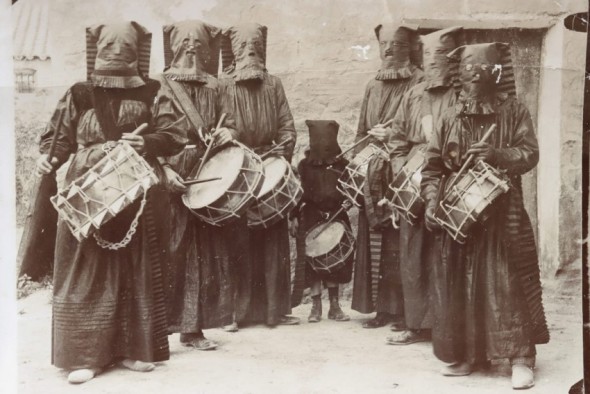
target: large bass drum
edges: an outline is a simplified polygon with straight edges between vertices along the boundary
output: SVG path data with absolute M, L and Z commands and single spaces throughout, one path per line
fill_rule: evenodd
M 348 225 L 341 221 L 336 220 L 327 224 L 324 222 L 317 224 L 308 231 L 305 238 L 305 250 L 307 263 L 318 273 L 332 273 L 344 266 L 346 261 L 354 251 L 354 237 L 352 231 Z
M 223 226 L 242 216 L 255 200 L 262 186 L 264 179 L 264 173 L 262 161 L 258 155 L 240 143 L 235 142 L 230 146 L 224 147 L 219 150 L 205 162 L 199 176 L 195 178 L 197 168 L 189 175 L 189 179 L 205 179 L 221 177 L 220 180 L 191 185 L 182 196 L 183 204 L 195 215 L 207 223 L 218 226 Z
M 435 211 L 434 217 L 437 221 L 451 236 L 457 242 L 464 243 L 468 237 L 470 229 L 477 221 L 482 222 L 487 218 L 486 209 L 502 194 L 507 192 L 510 188 L 508 179 L 506 175 L 484 162 L 480 160 L 476 165 L 462 176 L 451 188 L 446 190 L 443 199 Z
M 256 202 L 247 210 L 248 226 L 254 228 L 258 227 L 267 228 L 287 217 L 289 213 L 299 202 L 303 194 L 303 190 L 300 182 L 296 176 L 290 165 L 283 157 L 272 156 L 265 159 L 263 163 L 264 169 L 264 181 L 257 197 Z

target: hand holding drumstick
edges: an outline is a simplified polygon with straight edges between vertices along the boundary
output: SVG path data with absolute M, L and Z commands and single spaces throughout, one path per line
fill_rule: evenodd
M 145 146 L 145 142 L 144 138 L 140 135 L 143 131 L 147 129 L 148 125 L 147 123 L 143 123 L 132 132 L 130 133 L 123 133 L 120 140 L 128 143 L 134 150 L 140 154 L 144 152 Z

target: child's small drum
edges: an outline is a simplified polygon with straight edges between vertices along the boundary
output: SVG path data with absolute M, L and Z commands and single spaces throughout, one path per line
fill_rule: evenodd
M 434 214 L 436 220 L 452 237 L 456 242 L 465 243 L 471 228 L 477 221 L 482 222 L 486 219 L 484 211 L 502 194 L 507 192 L 510 188 L 508 179 L 504 174 L 483 161 L 479 161 L 476 165 L 463 176 L 450 190 L 446 189 L 444 197 Z
M 354 250 L 354 237 L 352 231 L 348 225 L 341 221 L 336 220 L 326 225 L 326 222 L 320 223 L 313 227 L 307 232 L 305 240 L 305 246 L 306 260 L 317 273 L 331 273 L 336 271 L 345 265 L 346 260 L 350 257 Z
M 303 194 L 303 190 L 300 183 L 288 162 L 282 157 L 272 156 L 264 160 L 263 164 L 264 168 L 264 181 L 257 197 L 256 202 L 247 210 L 248 226 L 253 228 L 258 227 L 268 228 L 282 219 L 286 218 L 289 213 L 299 202 Z
M 147 192 L 150 187 L 158 183 L 158 179 L 149 164 L 127 143 L 119 143 L 83 175 L 75 180 L 65 189 L 50 199 L 62 219 L 66 221 L 74 237 L 81 241 L 89 236 Z
M 424 202 L 420 195 L 421 171 L 424 165 L 424 153 L 418 149 L 401 169 L 392 182 L 389 187 L 391 197 L 389 198 L 391 205 L 408 223 L 412 225 L 416 224 L 419 218 L 423 214 L 424 206 Z
M 364 187 L 368 170 L 368 164 L 373 157 L 378 156 L 388 159 L 389 157 L 385 151 L 376 145 L 371 143 L 359 152 L 350 162 L 346 167 L 338 182 L 340 184 L 339 191 L 354 204 L 358 206 L 360 203 L 360 199 L 364 194 Z
M 206 179 L 218 177 L 223 179 L 191 185 L 182 196 L 183 204 L 195 215 L 207 223 L 218 226 L 224 225 L 242 216 L 254 201 L 262 186 L 264 178 L 262 159 L 251 150 L 239 143 L 234 143 L 234 145 L 223 148 L 205 162 L 197 179 Z M 190 174 L 189 179 L 194 179 L 194 174 Z

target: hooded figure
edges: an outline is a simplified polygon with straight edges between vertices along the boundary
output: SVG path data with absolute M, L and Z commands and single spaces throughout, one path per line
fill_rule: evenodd
M 67 379 L 73 383 L 81 383 L 90 379 L 114 361 L 123 360 L 123 365 L 133 370 L 148 371 L 154 368 L 153 362 L 165 360 L 169 357 L 162 261 L 160 253 L 162 240 L 155 224 L 164 221 L 153 201 L 160 199 L 162 191 L 155 185 L 144 196 L 142 214 L 139 199 L 102 227 L 91 237 L 80 242 L 73 236 L 64 220 L 58 223 L 54 273 L 52 363 L 58 367 L 72 370 Z M 66 185 L 84 174 L 105 156 L 108 145 L 122 139 L 143 156 L 158 174 L 163 174 L 156 157 L 179 153 L 186 141 L 182 131 L 156 128 L 152 122 L 151 107 L 159 87 L 158 82 L 140 76 L 140 71 L 147 71 L 149 64 L 149 34 L 134 21 L 124 24 L 96 26 L 88 29 L 89 82 L 74 84 L 59 102 L 41 142 L 38 172 L 45 173 L 60 166 L 73 154 L 65 179 Z M 54 159 L 49 164 L 46 154 L 54 138 L 56 142 Z M 141 135 L 129 134 L 142 122 L 149 126 Z M 90 56 L 96 54 L 96 62 Z
M 224 74 L 220 77 L 222 106 L 227 109 L 235 121 L 238 140 L 259 154 L 269 151 L 274 145 L 282 144 L 279 148 L 273 151 L 275 155 L 283 156 L 290 162 L 293 152 L 296 136 L 293 119 L 280 78 L 267 73 L 264 64 L 266 27 L 251 23 L 231 27 L 223 33 L 227 43 L 223 44 Z M 290 296 L 290 264 L 288 220 L 285 219 L 267 229 L 249 229 L 246 234 L 249 238 L 242 263 L 236 266 L 235 276 L 237 289 L 235 322 L 264 322 L 271 327 L 280 324 L 297 324 L 299 319 L 286 316 L 291 313 Z M 234 325 L 228 329 L 235 330 L 238 325 Z M 237 242 L 237 249 L 241 248 L 241 242 Z M 232 54 L 227 53 L 230 46 Z
M 219 82 L 210 74 L 217 72 L 220 29 L 197 20 L 188 20 L 164 26 L 164 44 L 165 70 L 162 75 L 162 84 L 154 110 L 155 122 L 158 128 L 176 130 L 187 134 L 188 145 L 180 154 L 163 160 L 168 186 L 171 191 L 166 209 L 167 223 L 165 232 L 169 239 L 168 301 L 169 333 L 179 332 L 182 345 L 202 350 L 214 349 L 218 344 L 204 337 L 202 330 L 232 323 L 233 307 L 233 295 L 231 278 L 228 274 L 238 258 L 230 245 L 234 231 L 245 230 L 246 224 L 245 220 L 234 223 L 229 227 L 216 227 L 200 221 L 182 203 L 181 197 L 186 188 L 183 183 L 200 161 L 207 147 L 199 136 L 199 128 L 205 136 L 215 127 L 224 110 L 219 104 Z M 216 141 L 221 144 L 234 138 L 235 132 L 231 118 L 226 118 L 222 127 L 214 131 Z
M 433 132 L 434 126 L 448 108 L 454 108 L 457 95 L 454 86 L 457 75 L 457 67 L 447 59 L 447 54 L 457 47 L 461 27 L 450 27 L 422 37 L 424 70 L 425 81 L 411 88 L 404 96 L 402 102 L 393 122 L 390 146 L 393 152 L 392 159 L 394 172 L 398 173 L 400 168 L 414 155 L 423 153 Z M 445 292 L 436 291 L 433 287 L 436 283 L 435 278 L 444 277 L 444 272 L 436 272 L 441 268 L 439 247 L 436 236 L 426 229 L 424 221 L 420 218 L 413 226 L 404 219 L 400 223 L 400 267 L 404 298 L 405 321 L 408 329 L 388 338 L 387 342 L 394 345 L 407 344 L 428 340 L 430 328 L 437 335 L 437 327 L 432 324 L 444 320 L 446 311 L 433 308 L 439 304 L 438 297 Z
M 441 233 L 441 272 L 446 272 L 448 276 L 438 278 L 440 289 L 448 289 L 439 301 L 446 315 L 434 340 L 435 355 L 441 360 L 453 364 L 443 369 L 443 374 L 452 376 L 469 374 L 478 366 L 490 360 L 510 359 L 512 366 L 512 384 L 514 388 L 528 388 L 534 384 L 533 375 L 535 356 L 535 344 L 546 343 L 549 337 L 542 304 L 537 253 L 532 227 L 523 203 L 521 176 L 535 167 L 539 159 L 538 146 L 530 114 L 509 92 L 514 92 L 508 44 L 490 43 L 462 46 L 449 54 L 449 58 L 458 64 L 462 91 L 455 107 L 444 112 L 431 137 L 425 156 L 425 165 L 422 171 L 421 194 L 426 203 L 425 222 L 430 231 L 441 231 L 433 217 L 438 190 L 445 187 L 442 178 L 449 179 L 472 153 L 475 157 L 474 164 L 481 160 L 506 173 L 510 180 L 510 190 L 496 199 L 490 208 L 494 212 L 485 222 L 476 224 L 472 229 L 464 246 L 455 243 L 446 232 Z M 486 143 L 479 141 L 493 123 L 498 127 Z
M 311 287 L 312 308 L 308 321 L 313 322 L 321 321 L 322 309 L 321 301 L 322 281 L 328 289 L 330 301 L 330 309 L 327 318 L 338 321 L 346 321 L 350 319 L 341 309 L 338 302 L 339 290 L 339 284 L 349 283 L 352 276 L 353 253 L 350 255 L 339 269 L 331 273 L 324 273 L 316 272 L 306 261 L 305 245 L 307 232 L 316 225 L 331 219 L 336 214 L 336 219 L 350 226 L 348 215 L 342 208 L 345 198 L 338 190 L 338 180 L 348 163 L 346 159 L 337 156 L 342 152 L 337 141 L 339 124 L 332 120 L 307 120 L 306 124 L 309 129 L 309 148 L 298 165 L 298 172 L 301 179 L 303 190 L 303 196 L 298 206 L 292 213 L 292 233 L 297 241 L 297 258 L 292 301 L 294 306 L 300 304 L 304 288 Z
M 362 313 L 377 312 L 377 316 L 363 325 L 366 328 L 380 327 L 395 320 L 395 328 L 403 329 L 403 300 L 399 272 L 399 232 L 393 228 L 390 217 L 392 212 L 387 206 L 378 203 L 384 196 L 392 177 L 390 165 L 386 154 L 373 158 L 368 165 L 364 194 L 364 202 L 359 214 L 359 224 L 352 308 Z M 410 62 L 411 45 L 416 42 L 417 33 L 414 27 L 403 25 L 379 25 L 374 29 L 379 43 L 382 65 L 375 78 L 368 82 L 361 107 L 356 137 L 357 145 L 355 150 L 357 154 L 370 143 L 375 144 L 387 152 L 383 143 L 389 136 L 391 129 L 381 126 L 394 118 L 404 94 L 423 79 L 423 72 Z M 372 137 L 359 144 L 367 135 Z

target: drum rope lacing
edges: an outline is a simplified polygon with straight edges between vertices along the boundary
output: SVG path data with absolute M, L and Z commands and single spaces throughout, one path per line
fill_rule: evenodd
M 103 239 L 96 231 L 93 235 L 97 243 L 100 247 L 104 249 L 117 250 L 126 247 L 130 242 L 135 233 L 136 233 L 139 220 L 142 214 L 147 201 L 147 190 L 144 190 L 143 197 L 138 210 L 126 234 L 119 242 L 113 242 Z M 110 141 L 102 145 L 102 150 L 108 155 L 112 151 L 116 144 Z

